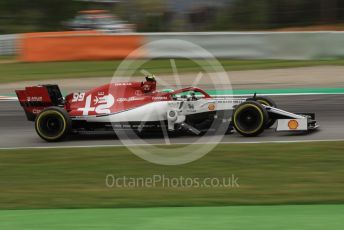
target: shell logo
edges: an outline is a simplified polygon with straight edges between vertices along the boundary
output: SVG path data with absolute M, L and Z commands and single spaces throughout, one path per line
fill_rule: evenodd
M 209 110 L 211 111 L 215 110 L 215 104 L 209 104 L 208 107 Z
M 288 123 L 288 125 L 289 129 L 294 130 L 298 128 L 299 126 L 299 124 L 297 120 L 290 120 Z

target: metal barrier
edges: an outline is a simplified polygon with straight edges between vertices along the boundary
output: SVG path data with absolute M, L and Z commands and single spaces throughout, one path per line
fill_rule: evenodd
M 202 47 L 213 55 L 218 58 L 249 59 L 274 59 L 297 60 L 323 59 L 344 57 L 344 32 L 332 32 L 325 31 L 323 32 L 232 32 L 204 33 L 200 32 L 192 33 L 151 33 L 144 36 L 147 44 L 150 44 L 146 53 L 151 57 L 170 57 L 176 56 L 177 51 L 179 55 L 192 58 L 192 55 L 198 56 L 197 54 L 186 51 L 176 49 L 176 46 L 172 40 L 169 41 L 167 47 L 165 44 L 163 47 L 154 45 L 154 41 L 165 39 L 178 39 L 185 40 Z
M 11 34 L 9 35 L 0 35 L 0 55 L 16 55 L 18 52 L 18 45 L 17 43 L 19 35 L 15 34 Z
M 340 58 L 344 57 L 344 32 L 322 31 L 320 32 L 201 32 L 179 33 L 142 33 L 120 34 L 101 34 L 83 35 L 82 40 L 86 40 L 85 36 L 89 36 L 89 42 L 82 47 L 78 47 L 74 52 L 73 58 L 60 56 L 58 60 L 94 60 L 95 56 L 91 53 L 97 48 L 97 52 L 103 55 L 98 55 L 95 59 L 123 58 L 123 54 L 125 54 L 134 48 L 141 45 L 146 45 L 144 53 L 137 56 L 141 58 L 174 57 L 180 57 L 180 56 L 192 58 L 200 56 L 195 52 L 189 52 L 185 50 L 175 49 L 179 40 L 188 41 L 203 48 L 218 58 L 249 59 L 267 59 L 304 60 L 319 59 Z M 53 40 L 51 35 L 45 37 L 44 33 L 39 33 L 39 43 L 29 43 L 33 45 L 26 46 L 25 39 L 32 39 L 36 36 L 32 32 L 30 36 L 13 34 L 14 35 L 0 35 L 0 55 L 8 55 L 21 54 L 18 56 L 25 57 L 41 54 L 43 58 L 35 61 L 53 61 L 53 58 L 44 58 L 45 54 L 50 57 L 54 52 L 64 53 L 60 49 L 70 45 L 69 40 L 75 36 L 71 33 L 61 32 L 54 33 L 53 37 L 58 39 Z M 139 37 L 133 46 L 128 39 L 122 39 L 121 36 Z M 169 39 L 168 44 L 156 43 L 153 42 L 162 39 Z M 119 53 L 124 47 L 130 47 L 125 52 Z M 117 37 L 118 41 L 105 38 L 108 37 Z M 46 48 L 40 44 L 46 44 L 46 40 L 50 45 Z M 22 44 L 25 49 L 18 48 L 18 44 Z M 62 46 L 61 41 L 66 41 Z M 25 61 L 31 61 L 24 58 Z M 103 48 L 104 52 L 99 48 Z

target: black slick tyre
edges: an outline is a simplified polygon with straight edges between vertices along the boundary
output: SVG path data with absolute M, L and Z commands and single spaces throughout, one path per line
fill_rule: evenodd
M 49 142 L 53 142 L 60 141 L 66 137 L 70 133 L 71 127 L 71 120 L 67 111 L 59 107 L 52 106 L 45 109 L 39 113 L 35 120 L 35 128 L 38 135 L 43 139 Z
M 246 100 L 248 101 L 256 101 L 263 105 L 269 106 L 272 107 L 277 108 L 277 103 L 276 105 L 275 101 L 268 97 L 265 96 L 263 97 L 250 98 Z M 265 127 L 266 129 L 270 128 L 275 124 L 276 120 L 276 119 L 269 117 L 269 119 L 266 123 Z
M 236 131 L 242 135 L 248 137 L 252 137 L 257 136 L 263 132 L 265 128 L 267 122 L 269 118 L 267 112 L 263 106 L 259 102 L 253 101 L 247 101 L 238 105 L 233 112 L 232 123 Z

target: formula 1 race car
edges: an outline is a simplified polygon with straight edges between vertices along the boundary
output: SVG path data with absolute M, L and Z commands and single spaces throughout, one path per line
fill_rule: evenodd
M 17 97 L 26 114 L 28 120 L 35 121 L 35 128 L 38 135 L 46 141 L 59 141 L 71 134 L 94 133 L 107 131 L 132 130 L 141 134 L 147 132 L 165 129 L 169 133 L 188 133 L 196 135 L 201 135 L 209 131 L 222 129 L 226 133 L 230 133 L 234 129 L 243 136 L 250 137 L 257 136 L 277 122 L 276 131 L 304 131 L 315 130 L 318 126 L 313 113 L 302 114 L 296 114 L 276 108 L 276 104 L 270 98 L 254 96 L 250 98 L 246 98 L 230 96 L 211 96 L 201 88 L 189 87 L 173 91 L 157 91 L 155 77 L 150 76 L 143 82 L 130 82 L 110 83 L 85 92 L 75 92 L 63 97 L 57 85 L 44 85 L 27 87 L 23 90 L 16 90 Z

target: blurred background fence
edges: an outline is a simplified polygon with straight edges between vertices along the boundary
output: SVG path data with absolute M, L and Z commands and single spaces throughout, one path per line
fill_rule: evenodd
M 263 59 L 317 59 L 340 58 L 344 56 L 344 50 L 342 46 L 344 39 L 344 1 L 334 0 L 221 0 L 214 1 L 204 0 L 47 0 L 28 1 L 24 0 L 1 0 L 0 5 L 0 34 L 0 55 L 17 55 L 20 60 L 32 62 L 43 61 L 57 61 L 123 59 L 131 52 L 142 45 L 162 39 L 177 39 L 189 41 L 202 47 L 218 58 Z M 161 46 L 154 43 L 146 47 L 145 51 L 134 56 L 138 58 L 147 58 L 180 56 L 189 57 L 200 57 L 196 52 L 188 53 L 187 51 L 175 49 L 175 42 L 171 41 L 168 45 Z
M 156 41 L 161 39 L 179 39 L 188 41 L 200 46 L 218 58 L 253 59 L 292 59 L 296 60 L 336 58 L 344 56 L 344 49 L 341 45 L 344 41 L 344 33 L 340 32 L 201 32 L 197 33 L 154 33 L 146 34 L 145 39 L 145 43 Z M 163 47 L 152 45 L 148 46 L 147 54 L 151 58 L 160 57 L 183 56 L 192 58 L 200 56 L 196 53 L 187 53 L 188 51 L 176 49 L 177 46 L 171 41 L 169 45 Z
M 224 32 L 152 33 L 112 34 L 105 34 L 90 32 L 81 32 L 35 33 L 26 34 L 4 35 L 0 35 L 0 55 L 18 55 L 19 60 L 28 62 L 47 61 L 95 60 L 118 59 L 123 59 L 131 52 L 143 45 L 150 44 L 145 47 L 144 52 L 138 53 L 134 58 L 151 58 L 178 57 L 182 56 L 191 58 L 200 57 L 197 52 L 190 53 L 181 49 L 176 49 L 178 40 L 184 40 L 200 46 L 218 58 L 253 59 L 285 59 L 302 60 L 339 58 L 344 57 L 344 32 L 338 32 L 325 31 L 321 32 Z M 153 42 L 164 39 L 175 39 L 170 41 L 162 46 Z
M 0 35 L 0 55 L 16 55 L 18 52 L 18 43 L 17 45 L 18 39 L 18 35 L 16 34 L 12 34 L 8 35 Z

